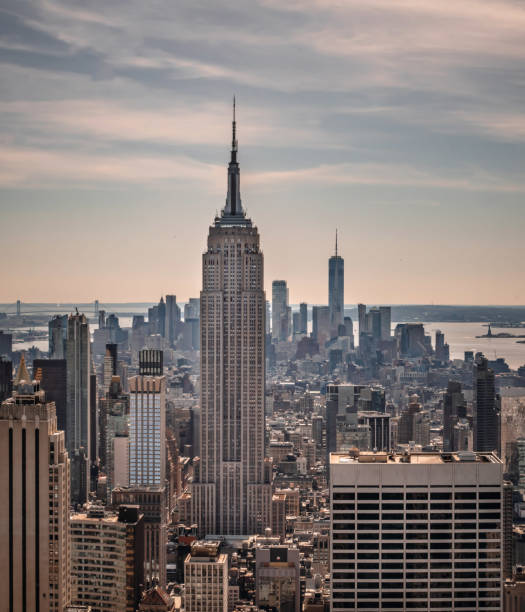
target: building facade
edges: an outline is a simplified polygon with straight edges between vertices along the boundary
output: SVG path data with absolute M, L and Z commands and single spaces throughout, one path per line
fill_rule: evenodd
M 14 611 L 32 610 L 61 612 L 70 601 L 69 569 L 70 565 L 69 528 L 69 462 L 63 432 L 58 430 L 54 404 L 46 402 L 44 391 L 39 390 L 38 385 L 30 382 L 22 358 L 23 378 L 18 375 L 14 397 L 7 400 L 0 406 L 0 487 L 3 493 L 0 499 L 0 515 L 3 519 L 0 529 L 0 546 L 3 552 L 0 563 L 0 600 L 4 609 Z
M 286 546 L 261 546 L 256 549 L 256 602 L 259 609 L 270 610 L 278 610 L 282 612 L 300 612 L 301 605 L 299 549 Z
M 185 612 L 228 612 L 228 555 L 219 553 L 219 542 L 203 542 L 197 541 L 192 544 L 191 550 L 184 562 L 185 590 Z
M 126 524 L 119 522 L 117 515 L 106 513 L 102 507 L 90 506 L 86 512 L 73 514 L 71 518 L 71 560 L 72 602 L 76 605 L 91 606 L 92 612 L 126 612 L 126 534 Z
M 474 408 L 474 425 L 473 442 L 475 451 L 484 452 L 488 452 L 495 451 L 499 453 L 500 445 L 500 410 L 499 399 L 496 394 L 495 385 L 495 377 L 494 373 L 488 366 L 488 360 L 481 354 L 477 354 L 473 370 Z
M 167 504 L 166 489 L 162 487 L 146 487 L 138 488 L 118 487 L 112 491 L 112 504 L 114 508 L 124 505 L 137 505 L 144 517 L 144 586 L 148 588 L 158 584 L 162 587 L 166 587 L 166 571 L 167 555 L 166 551 L 167 541 Z
M 331 610 L 378 609 L 442 611 L 458 610 L 476 612 L 482 609 L 500 610 L 504 535 L 502 461 L 494 454 L 478 454 L 466 451 L 453 454 L 427 453 L 414 453 L 410 455 L 389 455 L 385 453 L 333 453 L 330 458 L 331 570 L 332 581 Z
M 286 281 L 282 280 L 276 280 L 272 282 L 272 339 L 275 341 L 286 341 L 289 336 L 290 320 L 289 320 L 288 291 Z
M 90 384 L 91 364 L 90 337 L 88 321 L 84 314 L 77 314 L 68 317 L 68 327 L 66 347 L 67 388 L 66 427 L 66 443 L 71 462 L 71 492 L 72 502 L 80 504 L 85 503 L 88 497 L 89 482 L 90 448 L 91 428 L 90 424 L 91 392 Z
M 165 437 L 165 426 L 166 382 L 164 377 L 138 375 L 129 379 L 129 483 L 131 487 L 163 486 L 165 479 L 165 462 L 166 458 Z

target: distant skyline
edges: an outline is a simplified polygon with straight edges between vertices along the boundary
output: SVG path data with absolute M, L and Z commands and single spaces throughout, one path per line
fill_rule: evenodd
M 525 304 L 523 276 L 525 215 L 524 6 L 508 1 L 459 0 L 453 3 L 412 0 L 337 1 L 333 0 L 261 0 L 253 3 L 156 0 L 148 4 L 132 1 L 5 0 L 0 10 L 0 194 L 2 261 L 0 303 L 21 300 L 28 302 L 151 302 L 170 292 L 181 301 L 200 295 L 202 258 L 209 226 L 225 203 L 232 95 L 236 94 L 242 202 L 261 234 L 267 300 L 271 298 L 271 280 L 286 279 L 292 302 L 328 304 L 328 258 L 333 254 L 335 228 L 339 230 L 339 253 L 345 260 L 345 304 Z

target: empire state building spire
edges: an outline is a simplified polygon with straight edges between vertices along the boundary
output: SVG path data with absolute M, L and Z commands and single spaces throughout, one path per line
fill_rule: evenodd
M 250 221 L 245 217 L 245 213 L 242 206 L 240 194 L 240 171 L 237 159 L 238 146 L 236 134 L 236 103 L 234 96 L 233 101 L 232 139 L 231 157 L 228 167 L 228 188 L 225 208 L 223 210 L 220 218 L 216 219 L 216 224 L 221 225 L 250 225 Z

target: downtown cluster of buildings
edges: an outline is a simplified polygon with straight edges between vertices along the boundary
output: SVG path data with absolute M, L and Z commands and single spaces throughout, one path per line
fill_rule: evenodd
M 249 612 L 259 610 L 322 612 L 329 610 L 524 610 L 525 516 L 525 371 L 510 372 L 501 361 L 489 362 L 481 353 L 452 361 L 442 332 L 430 339 L 421 323 L 392 324 L 391 307 L 358 305 L 355 325 L 344 305 L 344 262 L 337 243 L 328 267 L 328 305 L 290 305 L 286 281 L 273 280 L 271 304 L 266 301 L 260 234 L 242 209 L 234 118 L 226 205 L 209 230 L 201 295 L 180 308 L 174 295 L 168 295 L 144 315 L 135 315 L 129 330 L 96 303 L 92 319 L 78 312 L 49 321 L 49 355 L 14 354 L 7 334 L 0 334 L 0 449 L 2 574 L 0 598 L 9 612 L 88 612 Z

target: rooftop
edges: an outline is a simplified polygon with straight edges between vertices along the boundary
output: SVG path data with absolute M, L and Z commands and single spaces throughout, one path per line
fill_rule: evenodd
M 356 449 L 345 453 L 330 453 L 330 463 L 333 465 L 337 464 L 372 463 L 397 464 L 401 463 L 420 464 L 448 464 L 458 462 L 465 463 L 469 462 L 498 463 L 502 461 L 493 453 L 476 453 L 469 451 L 460 451 L 451 453 L 431 452 L 414 452 L 406 454 L 401 454 L 378 452 L 361 452 Z

